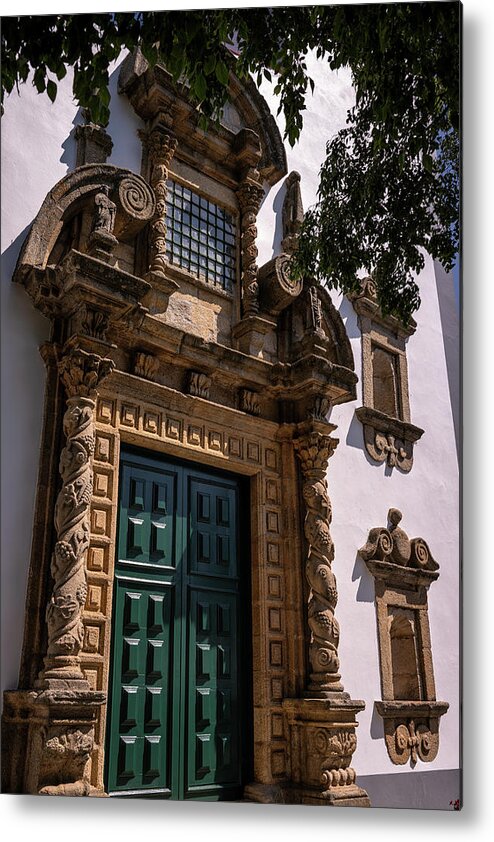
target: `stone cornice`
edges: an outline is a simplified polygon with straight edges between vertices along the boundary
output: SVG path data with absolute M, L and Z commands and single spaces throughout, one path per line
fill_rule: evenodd
M 391 314 L 384 315 L 377 301 L 375 286 L 372 278 L 368 277 L 362 280 L 360 292 L 348 296 L 357 314 L 361 317 L 370 319 L 400 337 L 407 337 L 411 335 L 415 332 L 417 325 L 415 320 L 411 317 L 407 325 L 405 325 L 395 316 Z

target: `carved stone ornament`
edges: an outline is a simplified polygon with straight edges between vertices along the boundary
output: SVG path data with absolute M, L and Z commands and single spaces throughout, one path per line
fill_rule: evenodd
M 304 214 L 300 186 L 300 175 L 297 171 L 292 171 L 285 181 L 285 187 L 286 191 L 282 211 L 282 223 L 283 237 L 281 246 L 283 251 L 287 254 L 293 254 L 297 247 L 301 227 L 303 222 Z
M 389 530 L 383 527 L 370 530 L 367 542 L 358 552 L 365 561 L 377 561 L 390 563 L 402 567 L 408 567 L 423 571 L 437 571 L 439 566 L 433 557 L 426 542 L 421 538 L 409 539 L 408 535 L 399 526 L 403 514 L 397 509 L 391 508 L 388 513 L 388 518 L 390 525 Z
M 316 396 L 309 407 L 307 414 L 309 419 L 325 422 L 328 414 L 329 414 L 332 408 L 332 403 L 330 399 L 323 396 Z
M 87 164 L 94 164 L 105 163 L 111 152 L 113 147 L 113 143 L 110 136 L 103 127 L 88 121 L 86 124 L 76 126 L 75 131 L 75 136 L 77 144 L 76 167 Z
M 309 657 L 311 668 L 309 692 L 324 696 L 331 693 L 344 691 L 340 681 L 338 651 L 339 626 L 334 614 L 338 596 L 335 576 L 331 567 L 334 556 L 334 548 L 330 533 L 332 511 L 327 489 L 326 472 L 329 459 L 339 441 L 324 433 L 313 431 L 307 435 L 294 440 L 295 449 L 300 461 L 304 482 L 302 491 L 306 509 L 304 530 L 308 545 L 308 554 L 306 562 L 306 575 L 310 590 L 308 605 L 308 621 L 311 634 Z M 330 429 L 335 430 L 334 425 L 329 425 Z
M 373 460 L 380 463 L 385 462 L 392 468 L 397 467 L 404 472 L 409 472 L 413 464 L 413 444 L 420 439 L 424 431 L 411 423 L 392 418 L 370 407 L 358 407 L 355 412 L 364 429 L 364 440 L 366 449 Z
M 141 352 L 137 352 L 134 361 L 134 373 L 138 376 L 148 380 L 155 381 L 159 370 L 160 364 L 158 359 L 154 355 Z
M 166 203 L 168 171 L 170 163 L 177 146 L 177 139 L 171 134 L 160 128 L 155 128 L 145 139 L 149 158 L 150 170 L 150 181 L 155 194 L 156 202 L 155 218 L 151 224 L 150 233 L 151 258 L 149 266 L 149 272 L 165 276 L 165 269 L 167 264 L 166 253 Z
M 402 702 L 376 702 L 375 706 L 377 711 L 384 720 L 385 741 L 388 754 L 393 763 L 397 765 L 404 765 L 409 762 L 413 767 L 418 761 L 431 762 L 436 758 L 439 748 L 439 727 L 440 717 L 447 712 L 449 706 L 447 702 L 427 701 L 423 702 L 410 702 L 406 705 Z
M 92 463 L 95 435 L 93 414 L 98 386 L 114 367 L 113 361 L 73 348 L 59 361 L 59 372 L 68 396 L 67 407 L 63 421 L 65 444 L 60 457 L 59 469 L 63 484 L 55 503 L 55 524 L 57 539 L 51 561 L 51 573 L 53 580 L 53 591 L 46 610 L 48 642 L 44 668 L 38 682 L 39 686 L 68 687 L 73 681 L 87 684 L 81 671 L 80 658 L 84 635 L 82 615 L 87 593 L 86 574 L 86 557 L 89 544 L 89 516 L 93 485 Z
M 303 278 L 294 279 L 290 275 L 290 259 L 285 253 L 274 258 L 259 269 L 258 276 L 260 295 L 260 302 L 263 310 L 271 315 L 276 316 L 290 305 L 301 294 L 303 287 Z
M 200 372 L 190 371 L 188 375 L 188 390 L 190 395 L 209 400 L 210 396 L 211 378 L 207 375 Z
M 240 392 L 240 409 L 252 415 L 259 416 L 261 412 L 261 408 L 259 395 L 256 393 L 246 389 L 242 389 Z
M 256 221 L 258 212 L 264 196 L 263 186 L 245 180 L 240 186 L 237 191 L 238 198 L 241 211 L 241 255 L 242 277 L 243 309 L 243 315 L 256 315 L 259 311 L 259 298 L 258 269 L 256 261 L 258 252 L 256 244 L 257 232 Z
M 439 719 L 449 708 L 448 702 L 436 701 L 427 601 L 427 592 L 431 583 L 438 578 L 439 567 L 423 538 L 410 538 L 400 526 L 402 515 L 398 509 L 391 508 L 388 513 L 388 528 L 378 527 L 370 530 L 367 542 L 359 551 L 375 581 L 379 652 L 383 700 L 375 703 L 376 710 L 383 719 L 386 748 L 392 762 L 399 765 L 409 762 L 413 765 L 418 761 L 429 762 L 436 757 L 439 746 Z
M 84 336 L 105 341 L 109 325 L 109 317 L 107 313 L 103 311 L 87 305 L 81 305 L 71 318 L 71 333 L 75 333 Z

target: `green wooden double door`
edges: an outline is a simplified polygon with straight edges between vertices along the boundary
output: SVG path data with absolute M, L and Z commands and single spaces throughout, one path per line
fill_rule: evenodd
M 174 463 L 127 452 L 121 458 L 118 540 L 114 590 L 112 659 L 106 758 L 107 787 L 110 794 L 136 794 L 177 799 L 234 799 L 240 796 L 249 757 L 248 688 L 242 680 L 249 672 L 245 633 L 248 583 L 241 565 L 240 485 L 237 479 L 196 469 L 192 464 Z

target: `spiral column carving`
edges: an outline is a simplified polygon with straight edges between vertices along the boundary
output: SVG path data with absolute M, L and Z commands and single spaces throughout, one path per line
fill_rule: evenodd
M 150 182 L 154 192 L 156 201 L 155 219 L 151 222 L 150 233 L 151 257 L 149 267 L 149 272 L 164 276 L 166 264 L 166 206 L 167 184 L 169 166 L 177 146 L 177 139 L 171 134 L 156 127 L 146 139 L 150 165 Z
M 243 316 L 257 315 L 259 311 L 259 300 L 258 267 L 256 262 L 258 251 L 256 244 L 257 232 L 256 220 L 259 209 L 264 196 L 264 191 L 261 186 L 252 182 L 246 181 L 239 186 L 237 193 L 241 211 L 241 259 L 243 312 Z
M 310 589 L 308 605 L 308 623 L 310 631 L 309 659 L 311 670 L 308 692 L 319 697 L 326 697 L 333 693 L 340 693 L 344 690 L 340 680 L 338 655 L 339 625 L 334 613 L 338 598 L 336 578 L 332 570 L 334 547 L 330 532 L 332 510 L 327 488 L 326 474 L 328 462 L 338 443 L 330 434 L 313 431 L 293 441 L 300 463 L 304 481 L 302 491 L 306 508 L 304 530 L 308 545 L 305 573 Z
M 56 500 L 54 517 L 57 539 L 51 561 L 51 572 L 53 579 L 53 590 L 45 612 L 48 632 L 48 644 L 44 667 L 38 681 L 38 686 L 62 687 L 85 681 L 80 662 L 84 631 L 82 615 L 86 597 L 86 561 L 90 531 L 89 518 L 93 484 L 92 465 L 95 433 L 93 416 L 98 385 L 115 367 L 112 361 L 84 351 L 71 349 L 59 362 L 59 373 L 67 393 L 67 406 L 63 421 L 65 444 L 60 457 L 59 469 L 62 481 L 62 487 Z

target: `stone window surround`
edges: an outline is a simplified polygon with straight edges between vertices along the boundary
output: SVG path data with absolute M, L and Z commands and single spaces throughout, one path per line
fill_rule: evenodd
M 405 328 L 394 316 L 383 316 L 377 304 L 374 286 L 371 278 L 365 278 L 362 282 L 362 292 L 351 297 L 353 306 L 358 315 L 358 323 L 361 331 L 362 349 L 362 406 L 355 409 L 356 416 L 363 425 L 365 447 L 370 457 L 377 462 L 386 462 L 390 468 L 398 467 L 405 472 L 411 471 L 413 461 L 413 444 L 420 439 L 424 431 L 411 423 L 406 342 L 409 336 L 415 332 L 416 324 L 413 318 Z M 395 418 L 375 408 L 374 402 L 373 352 L 374 347 L 380 348 L 396 357 L 396 380 L 399 417 Z
M 411 539 L 397 526 L 402 516 L 398 510 L 391 508 L 387 516 L 391 522 L 390 529 L 378 528 L 370 530 L 367 544 L 359 552 L 374 580 L 382 700 L 375 702 L 376 711 L 383 718 L 385 742 L 389 758 L 395 765 L 403 765 L 410 761 L 413 767 L 417 761 L 430 762 L 436 758 L 439 747 L 439 718 L 448 711 L 449 704 L 436 698 L 428 608 L 428 588 L 439 576 L 438 566 L 423 538 Z M 399 613 L 414 613 L 414 638 L 420 699 L 395 699 L 391 631 L 393 609 L 398 609 Z

